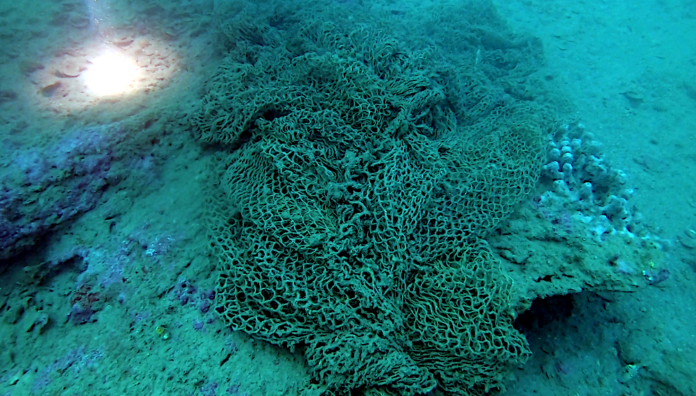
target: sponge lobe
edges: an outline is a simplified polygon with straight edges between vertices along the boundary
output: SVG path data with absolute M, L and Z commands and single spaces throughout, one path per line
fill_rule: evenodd
M 352 22 L 333 24 L 301 15 L 281 28 L 227 25 L 226 34 L 236 40 L 209 86 L 200 111 L 193 119 L 196 136 L 222 148 L 209 193 L 211 244 L 219 260 L 218 311 L 231 328 L 304 354 L 316 386 L 328 393 L 347 394 L 352 390 L 369 390 L 406 395 L 424 394 L 436 388 L 455 395 L 478 395 L 500 388 L 502 376 L 512 366 L 525 362 L 530 353 L 525 340 L 513 327 L 509 303 L 511 282 L 501 271 L 483 238 L 530 192 L 540 173 L 545 108 L 515 97 L 497 100 L 490 85 L 500 83 L 463 64 L 447 63 L 433 51 L 411 51 L 396 40 Z M 467 100 L 454 99 L 454 95 L 468 95 Z

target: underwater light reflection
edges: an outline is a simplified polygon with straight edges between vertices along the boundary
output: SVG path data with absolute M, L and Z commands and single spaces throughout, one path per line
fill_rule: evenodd
M 133 60 L 124 55 L 111 52 L 101 55 L 92 60 L 84 74 L 85 83 L 88 89 L 97 96 L 108 96 L 123 93 L 133 89 L 133 84 L 140 73 L 140 69 Z

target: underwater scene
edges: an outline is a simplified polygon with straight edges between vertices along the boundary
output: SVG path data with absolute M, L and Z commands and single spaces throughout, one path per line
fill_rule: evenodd
M 639 0 L 631 3 L 600 0 L 168 0 L 0 0 L 0 396 L 419 396 L 696 396 L 696 3 L 686 0 Z

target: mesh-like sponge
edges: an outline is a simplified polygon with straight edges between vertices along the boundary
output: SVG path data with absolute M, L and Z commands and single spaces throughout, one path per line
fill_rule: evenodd
M 192 120 L 199 139 L 225 147 L 213 176 L 209 198 L 212 247 L 219 260 L 218 310 L 227 324 L 256 338 L 303 352 L 316 385 L 330 395 L 356 392 L 415 395 L 437 388 L 454 395 L 481 395 L 501 387 L 501 378 L 510 367 L 524 362 L 530 353 L 524 338 L 514 329 L 508 304 L 511 282 L 503 275 L 483 239 L 531 190 L 538 176 L 542 146 L 541 107 L 519 99 L 494 100 L 490 81 L 468 69 L 436 63 L 442 59 L 428 52 L 408 51 L 397 41 L 357 25 L 350 27 L 307 19 L 276 29 L 254 29 L 253 40 L 243 32 L 227 33 L 238 41 L 208 85 L 201 110 Z M 461 109 L 447 96 L 454 91 L 482 99 Z M 470 74 L 453 80 L 457 72 Z

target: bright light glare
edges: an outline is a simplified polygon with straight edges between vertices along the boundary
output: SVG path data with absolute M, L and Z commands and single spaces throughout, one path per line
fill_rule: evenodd
M 113 53 L 101 56 L 93 60 L 91 65 L 84 74 L 85 81 L 89 89 L 99 96 L 104 96 L 113 95 L 125 92 L 141 71 L 136 64 L 132 61 L 123 56 Z

